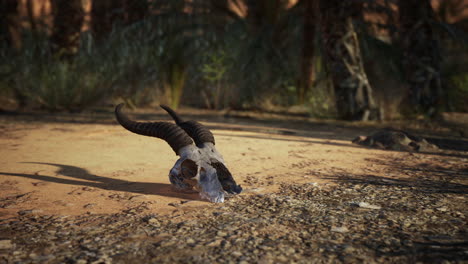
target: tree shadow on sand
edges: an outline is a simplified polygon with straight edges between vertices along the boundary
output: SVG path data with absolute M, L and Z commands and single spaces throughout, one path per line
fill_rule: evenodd
M 349 147 L 364 148 L 357 145 L 334 142 L 328 140 L 340 140 L 350 142 L 358 136 L 371 134 L 377 130 L 384 128 L 382 124 L 362 123 L 358 125 L 352 122 L 300 119 L 294 118 L 294 114 L 280 115 L 282 118 L 246 116 L 231 114 L 223 114 L 219 111 L 200 111 L 182 110 L 179 114 L 186 120 L 195 120 L 202 123 L 216 135 L 235 136 L 231 133 L 226 133 L 221 131 L 236 131 L 257 133 L 257 135 L 235 135 L 236 137 L 253 138 L 323 144 Z M 105 108 L 95 112 L 73 113 L 17 112 L 0 111 L 0 119 L 4 119 L 6 123 L 11 123 L 10 119 L 16 121 L 20 120 L 29 124 L 46 123 L 81 124 L 97 124 L 113 126 L 118 125 L 115 119 L 113 108 Z M 468 158 L 468 139 L 464 137 L 450 137 L 442 135 L 436 135 L 423 127 L 419 129 L 404 129 L 414 135 L 425 138 L 428 142 L 438 146 L 441 151 L 424 152 L 424 154 L 446 157 L 453 157 Z M 152 112 L 140 113 L 127 110 L 126 114 L 133 119 L 141 121 L 166 121 L 173 122 L 170 116 L 157 106 Z M 402 129 L 400 124 L 396 122 L 394 127 Z M 276 136 L 295 136 L 298 138 L 284 137 L 271 137 Z M 391 122 L 388 126 L 392 126 Z
M 0 172 L 0 175 L 23 177 L 43 181 L 65 184 L 98 188 L 106 190 L 120 191 L 127 192 L 150 195 L 157 195 L 189 200 L 200 200 L 198 193 L 194 191 L 189 192 L 176 190 L 171 184 L 148 182 L 136 182 L 128 181 L 95 175 L 91 173 L 87 170 L 79 167 L 61 164 L 36 162 L 25 162 L 23 163 L 48 165 L 57 167 L 56 175 L 74 178 L 72 179 L 44 175 L 40 175 L 40 171 L 33 174 L 18 173 Z
M 364 174 L 360 175 L 344 173 L 337 173 L 321 177 L 327 179 L 337 182 L 342 182 L 354 184 L 359 184 L 379 186 L 409 187 L 414 191 L 426 193 L 459 194 L 468 194 L 468 185 L 466 184 L 468 179 L 468 168 L 463 167 L 457 168 L 447 168 L 425 164 L 406 164 L 393 161 L 375 161 L 387 166 L 392 174 L 406 175 L 408 177 L 402 178 L 396 178 Z

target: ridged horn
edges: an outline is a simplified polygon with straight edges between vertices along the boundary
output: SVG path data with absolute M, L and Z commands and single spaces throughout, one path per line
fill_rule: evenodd
M 208 142 L 215 144 L 215 140 L 213 135 L 210 130 L 200 123 L 192 120 L 188 121 L 184 121 L 169 107 L 165 105 L 160 105 L 160 107 L 167 111 L 169 115 L 173 118 L 177 125 L 181 127 L 190 137 L 194 139 L 196 145 L 201 147 L 203 143 Z
M 115 114 L 118 122 L 126 129 L 136 134 L 160 138 L 166 141 L 174 151 L 178 155 L 179 155 L 178 151 L 182 148 L 193 143 L 192 139 L 187 134 L 183 129 L 174 124 L 166 122 L 138 122 L 131 120 L 125 115 L 120 111 L 124 105 L 123 103 L 118 105 L 115 109 Z

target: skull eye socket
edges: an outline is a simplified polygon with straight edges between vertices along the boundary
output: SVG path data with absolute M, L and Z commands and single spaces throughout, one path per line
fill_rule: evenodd
M 187 159 L 181 163 L 181 172 L 182 176 L 186 179 L 191 179 L 197 175 L 198 167 L 196 163 L 193 160 Z

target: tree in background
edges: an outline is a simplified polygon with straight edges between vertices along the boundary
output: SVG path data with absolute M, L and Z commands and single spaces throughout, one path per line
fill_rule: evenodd
M 149 13 L 149 4 L 147 0 L 93 0 L 91 8 L 91 27 L 96 39 L 102 39 L 108 36 L 113 30 L 115 26 L 123 26 L 142 21 Z
M 4 47 L 10 50 L 14 49 L 14 50 L 18 51 L 22 48 L 22 44 L 20 23 L 18 11 L 18 6 L 19 2 L 16 0 L 0 0 L 0 44 L 6 43 Z M 12 93 L 17 103 L 19 108 L 26 106 L 26 96 L 17 88 L 12 89 Z M 0 75 L 4 81 L 11 85 L 11 78 L 9 81 L 0 71 Z M 5 75 L 9 75 L 8 73 Z
M 18 50 L 21 48 L 21 35 L 19 26 L 18 7 L 18 0 L 0 0 L 0 17 L 0 41 L 4 41 L 9 47 L 12 47 Z
M 125 11 L 125 16 L 126 24 L 130 24 L 141 21 L 149 15 L 149 5 L 148 0 L 126 0 L 124 9 Z
M 261 0 L 257 1 L 245 0 L 241 6 L 245 6 L 245 16 L 241 15 L 238 21 L 228 25 L 231 32 L 224 32 L 224 39 L 230 39 L 228 43 L 236 43 L 236 47 L 232 48 L 227 54 L 235 54 L 232 59 L 235 66 L 232 72 L 241 97 L 245 104 L 254 107 L 259 107 L 262 103 L 266 105 L 275 100 L 282 101 L 276 95 L 287 92 L 290 87 L 296 86 L 297 82 L 298 63 L 301 44 L 299 40 L 301 35 L 300 24 L 302 22 L 300 6 L 296 3 L 292 5 L 291 1 L 281 0 Z M 291 89 L 291 97 L 296 97 L 295 91 Z M 234 34 L 240 40 L 233 39 Z
M 314 66 L 315 48 L 316 31 L 317 25 L 319 21 L 318 13 L 319 5 L 318 7 L 319 1 L 317 0 L 303 0 L 302 2 L 304 11 L 303 36 L 302 56 L 301 59 L 299 79 L 298 83 L 297 92 L 298 103 L 301 104 L 305 103 L 308 91 L 309 91 L 313 83 L 315 70 Z
M 124 15 L 123 11 L 124 7 L 124 0 L 93 0 L 91 8 L 91 28 L 94 35 L 95 39 L 99 40 L 104 38 L 108 36 L 113 30 L 113 26 L 117 23 L 123 23 L 124 19 Z
M 63 78 L 62 90 L 64 95 L 76 86 L 77 80 L 82 80 L 86 87 L 97 90 L 103 87 L 109 98 L 128 94 L 139 105 L 165 100 L 163 95 L 171 96 L 167 100 L 176 106 L 184 88 L 183 104 L 199 105 L 204 102 L 197 96 L 200 91 L 219 95 L 206 98 L 217 98 L 205 105 L 212 107 L 255 108 L 274 110 L 299 103 L 305 105 L 300 109 L 318 117 L 336 117 L 351 120 L 370 120 L 379 118 L 378 108 L 391 105 L 390 111 L 398 112 L 402 97 L 410 90 L 413 103 L 420 111 L 431 112 L 440 101 L 449 102 L 465 91 L 466 76 L 465 57 L 457 53 L 463 49 L 444 39 L 443 30 L 437 31 L 446 48 L 444 52 L 455 58 L 445 55 L 442 73 L 437 73 L 440 62 L 437 40 L 434 36 L 430 1 L 366 0 L 255 0 L 61 0 L 0 0 L 0 7 L 6 16 L 0 17 L 4 51 L 0 52 L 1 60 L 5 66 L 0 67 L 2 76 L 8 76 L 8 81 L 1 82 L 10 90 L 27 91 L 32 103 L 41 92 L 40 99 L 49 96 L 52 102 L 58 77 Z M 7 33 L 10 14 L 16 11 L 10 3 L 18 3 L 18 9 L 24 18 L 19 28 L 23 28 L 23 50 L 27 52 L 17 54 L 7 47 L 13 38 Z M 86 49 L 77 54 L 83 21 L 83 7 L 80 2 L 87 2 L 86 8 L 91 7 L 90 28 L 96 40 L 88 39 Z M 452 20 L 454 8 L 448 2 L 463 7 L 462 0 L 446 0 L 434 7 L 438 16 Z M 60 56 L 76 56 L 72 67 L 57 60 L 50 60 L 49 48 Z M 453 36 L 457 33 L 446 24 L 443 28 Z M 444 76 L 444 90 L 440 89 L 440 74 Z M 62 109 L 53 102 L 45 106 L 55 109 Z M 65 100 L 59 105 L 67 105 L 67 96 L 59 96 Z M 76 87 L 77 98 L 84 94 Z M 387 103 L 384 98 L 399 98 Z M 452 87 L 462 87 L 455 92 L 451 92 Z M 402 50 L 406 57 L 403 65 Z M 28 85 L 24 84 L 27 79 L 31 80 Z M 378 107 L 373 98 L 378 98 Z M 51 64 L 43 68 L 44 62 Z M 36 84 L 43 84 L 40 90 Z M 363 68 L 364 59 L 367 71 Z
M 33 34 L 37 34 L 38 30 L 38 26 L 34 17 L 34 5 L 35 7 L 33 0 L 26 0 L 26 8 L 28 20 L 31 31 Z
M 246 18 L 247 22 L 251 29 L 254 34 L 256 33 L 264 27 L 269 25 L 278 23 L 282 14 L 287 8 L 289 1 L 285 0 L 244 0 L 245 4 L 247 8 L 247 13 Z
M 321 0 L 320 5 L 322 36 L 323 45 L 326 56 L 327 66 L 333 82 L 337 110 L 339 119 L 352 120 L 371 120 L 380 119 L 372 93 L 372 89 L 363 66 L 363 60 L 356 31 L 353 22 L 353 17 L 361 15 L 362 3 L 355 1 L 327 0 Z
M 81 29 L 84 21 L 84 8 L 81 0 L 54 0 L 52 1 L 54 16 L 52 36 L 50 36 L 52 52 L 62 58 L 69 58 L 74 56 L 79 51 Z
M 437 112 L 443 97 L 443 91 L 441 85 L 441 77 L 440 70 L 441 59 L 439 42 L 433 28 L 433 24 L 435 20 L 434 12 L 432 8 L 429 0 L 398 0 L 400 31 L 399 42 L 404 53 L 404 62 L 403 60 L 405 78 L 409 85 L 409 101 L 417 108 L 416 110 L 432 116 Z

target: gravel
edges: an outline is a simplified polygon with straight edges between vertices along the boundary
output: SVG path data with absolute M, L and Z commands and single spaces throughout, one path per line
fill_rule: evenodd
M 466 192 L 433 192 L 421 191 L 410 186 L 386 184 L 365 184 L 341 182 L 335 184 L 282 184 L 278 192 L 270 194 L 248 193 L 230 198 L 223 204 L 209 204 L 202 210 L 183 210 L 184 204 L 175 207 L 172 215 L 157 215 L 145 214 L 145 204 L 113 215 L 50 216 L 31 213 L 21 214 L 15 219 L 0 220 L 0 263 L 129 263 L 275 263 L 333 263 L 337 262 L 354 263 L 413 263 L 420 262 L 443 263 L 465 263 L 468 258 L 467 209 Z

